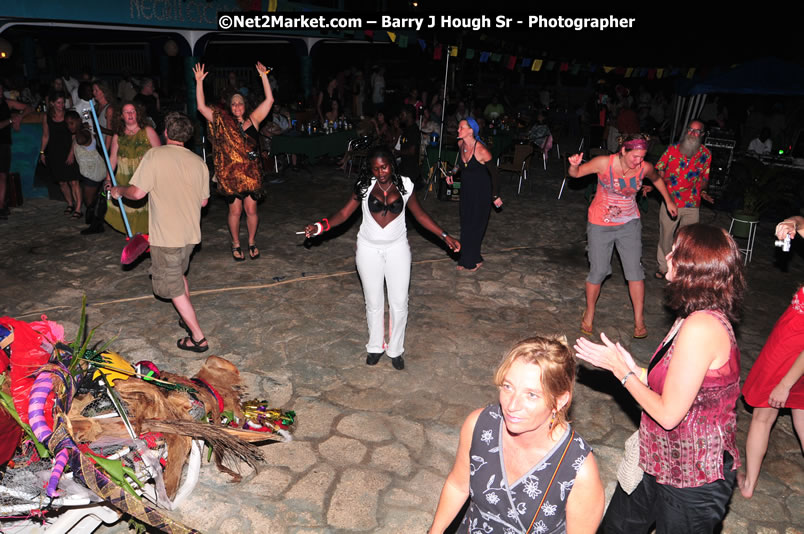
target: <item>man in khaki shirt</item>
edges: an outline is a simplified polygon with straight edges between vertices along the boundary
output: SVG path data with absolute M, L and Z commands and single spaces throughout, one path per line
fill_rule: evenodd
M 170 113 L 165 118 L 165 134 L 167 141 L 165 145 L 150 149 L 143 158 L 128 186 L 112 187 L 111 192 L 113 198 L 123 197 L 135 200 L 148 196 L 149 224 L 149 236 L 152 264 L 151 273 L 154 293 L 159 297 L 171 299 L 180 316 L 179 324 L 189 334 L 176 342 L 179 349 L 197 352 L 206 352 L 209 346 L 199 324 L 190 298 L 187 280 L 185 276 L 193 249 L 201 240 L 200 220 L 202 207 L 207 204 L 209 195 L 209 174 L 205 162 L 194 153 L 184 147 L 184 143 L 193 136 L 193 127 L 189 118 L 182 113 Z

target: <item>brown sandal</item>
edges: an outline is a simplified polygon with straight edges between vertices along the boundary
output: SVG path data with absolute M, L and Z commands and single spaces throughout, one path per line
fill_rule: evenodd
M 585 311 L 582 315 L 581 321 L 580 328 L 581 333 L 588 336 L 592 336 L 593 334 L 593 325 L 586 326 L 588 325 L 585 322 Z
M 641 330 L 638 330 L 635 326 L 633 337 L 635 339 L 643 339 L 647 337 L 648 335 L 648 331 L 647 329 L 644 325 Z

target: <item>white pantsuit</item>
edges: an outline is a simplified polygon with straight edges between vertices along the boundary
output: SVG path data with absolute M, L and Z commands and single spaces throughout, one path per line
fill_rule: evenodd
M 411 266 L 411 253 L 407 238 L 404 209 L 396 218 L 383 228 L 374 219 L 368 207 L 368 197 L 377 180 L 373 179 L 362 202 L 363 220 L 358 234 L 356 258 L 357 269 L 361 280 L 366 306 L 367 321 L 369 332 L 369 341 L 365 349 L 370 353 L 385 353 L 392 358 L 400 356 L 404 353 L 404 342 L 408 311 L 408 300 Z M 384 324 L 385 295 L 384 286 L 387 287 L 388 295 L 390 318 L 386 345 L 386 332 Z M 406 193 L 402 196 L 405 206 L 415 187 L 410 178 L 402 177 Z

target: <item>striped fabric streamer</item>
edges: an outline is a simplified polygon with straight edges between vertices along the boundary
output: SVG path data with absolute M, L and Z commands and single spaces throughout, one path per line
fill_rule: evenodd
M 48 397 L 52 391 L 65 391 L 67 398 L 71 396 L 73 383 L 67 370 L 53 364 L 44 368 L 36 377 L 31 392 L 28 409 L 29 419 L 32 430 L 37 439 L 45 445 L 55 454 L 55 461 L 46 490 L 48 497 L 58 497 L 58 485 L 61 476 L 69 459 L 70 451 L 76 446 L 72 440 L 66 432 L 57 432 L 57 442 L 50 443 L 55 431 L 47 425 L 45 410 Z M 66 429 L 66 423 L 63 417 L 54 417 L 54 427 L 61 429 Z M 55 407 L 62 410 L 62 404 L 69 404 L 69 402 L 64 402 L 60 395 L 56 395 Z

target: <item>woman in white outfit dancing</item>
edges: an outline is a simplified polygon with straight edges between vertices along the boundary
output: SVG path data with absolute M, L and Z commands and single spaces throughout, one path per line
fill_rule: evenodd
M 368 169 L 362 169 L 348 202 L 336 213 L 327 219 L 307 226 L 304 231 L 308 238 L 318 235 L 348 220 L 358 207 L 362 205 L 363 219 L 357 238 L 356 264 L 362 283 L 366 307 L 369 336 L 366 363 L 375 366 L 385 352 L 392 360 L 393 367 L 398 370 L 404 369 L 404 340 L 407 317 L 411 261 L 404 212 L 405 205 L 421 226 L 442 238 L 453 252 L 460 251 L 460 242 L 443 231 L 423 209 L 413 193 L 414 186 L 410 178 L 398 175 L 395 170 L 391 152 L 386 148 L 377 148 L 371 152 L 367 161 Z M 390 325 L 387 342 L 384 327 L 384 282 L 387 286 L 390 314 Z

